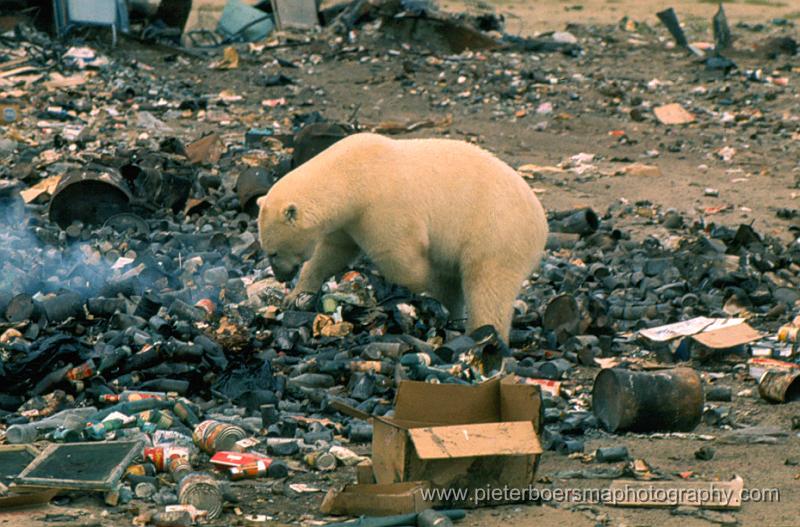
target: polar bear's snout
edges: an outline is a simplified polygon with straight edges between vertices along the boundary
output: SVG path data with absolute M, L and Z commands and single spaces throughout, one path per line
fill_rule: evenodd
M 269 258 L 275 278 L 282 282 L 289 282 L 295 277 L 300 267 L 299 263 L 288 262 L 276 257 Z

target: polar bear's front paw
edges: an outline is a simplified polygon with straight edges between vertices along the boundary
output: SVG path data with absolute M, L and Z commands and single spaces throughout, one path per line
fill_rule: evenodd
M 284 298 L 283 305 L 283 309 L 293 309 L 301 311 L 309 311 L 313 309 L 315 294 L 304 291 L 293 290 Z

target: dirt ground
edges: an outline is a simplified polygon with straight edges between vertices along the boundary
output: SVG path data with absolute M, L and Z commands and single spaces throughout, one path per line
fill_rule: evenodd
M 625 16 L 650 23 L 656 23 L 656 12 L 671 7 L 684 19 L 710 18 L 716 10 L 718 2 L 710 0 L 649 0 L 645 1 L 627 0 L 540 0 L 535 2 L 523 0 L 446 0 L 440 4 L 448 10 L 479 9 L 483 6 L 490 6 L 506 16 L 508 20 L 508 30 L 513 33 L 527 35 L 539 32 L 561 29 L 570 23 L 593 24 L 608 24 L 615 23 Z M 728 0 L 723 2 L 730 21 L 766 21 L 775 17 L 783 17 L 794 19 L 800 18 L 800 5 L 790 0 Z
M 571 58 L 558 54 L 540 55 L 540 69 L 559 78 L 560 82 L 539 88 L 533 109 L 543 101 L 552 101 L 558 118 L 529 111 L 520 118 L 490 105 L 462 107 L 457 102 L 442 110 L 431 96 L 409 95 L 397 79 L 400 64 L 349 59 L 345 55 L 308 69 L 294 69 L 286 72 L 310 87 L 306 111 L 318 110 L 331 119 L 347 119 L 356 114 L 359 122 L 418 120 L 452 113 L 454 123 L 445 131 L 419 130 L 406 137 L 438 135 L 472 139 L 516 167 L 525 164 L 554 165 L 584 151 L 608 163 L 637 161 L 658 165 L 662 176 L 592 174 L 584 179 L 573 174 L 541 176 L 531 181 L 546 208 L 556 211 L 586 204 L 601 212 L 622 198 L 680 210 L 693 219 L 732 224 L 755 222 L 757 229 L 789 238 L 789 221 L 776 218 L 776 208 L 798 209 L 795 179 L 799 174 L 800 136 L 791 129 L 800 118 L 797 107 L 800 66 L 797 56 L 766 59 L 758 55 L 757 45 L 775 31 L 798 38 L 797 28 L 771 25 L 769 20 L 780 17 L 800 21 L 800 5 L 796 1 L 738 0 L 724 5 L 738 41 L 734 58 L 742 70 L 762 68 L 766 73 L 788 78 L 788 87 L 723 78 L 695 63 L 696 59 L 668 46 L 669 38 L 653 14 L 672 5 L 681 17 L 691 41 L 712 41 L 709 20 L 716 10 L 715 3 L 688 1 L 584 0 L 554 1 L 501 0 L 494 2 L 443 2 L 449 11 L 484 10 L 494 5 L 506 18 L 508 32 L 526 35 L 570 27 L 581 43 L 590 42 L 583 57 Z M 739 474 L 749 489 L 779 489 L 781 502 L 745 503 L 734 515 L 740 525 L 797 525 L 800 514 L 800 468 L 785 461 L 800 457 L 800 441 L 790 422 L 800 408 L 800 402 L 771 407 L 753 395 L 754 383 L 732 373 L 729 367 L 710 365 L 707 371 L 726 372 L 720 383 L 734 387 L 733 407 L 739 424 L 779 426 L 790 434 L 782 444 L 728 445 L 712 440 L 597 434 L 586 443 L 586 453 L 602 446 L 626 445 L 633 456 L 670 475 L 691 471 L 698 480 L 727 480 Z M 710 526 L 708 519 L 672 515 L 669 509 L 625 509 L 593 504 L 517 504 L 471 511 L 461 525 L 486 527 L 571 525 L 656 526 Z M 281 95 L 281 88 L 262 88 L 252 83 L 256 75 L 278 71 L 269 60 L 244 59 L 238 71 L 210 71 L 202 59 L 182 58 L 177 64 L 165 65 L 162 52 L 126 45 L 117 52 L 155 66 L 157 73 L 193 84 L 204 94 L 229 89 L 253 103 Z M 81 500 L 62 507 L 0 515 L 0 525 L 119 525 L 112 517 L 104 517 L 91 501 Z M 554 472 L 595 466 L 551 452 L 544 453 L 537 475 L 541 488 L 604 488 L 610 479 L 557 479 Z M 651 117 L 639 122 L 629 117 L 633 94 L 653 105 L 679 101 L 698 115 L 698 122 L 680 127 L 665 127 Z M 245 514 L 257 513 L 286 518 L 315 510 L 323 494 L 296 497 L 280 496 L 238 504 Z M 625 16 L 648 25 L 652 30 L 626 33 L 619 30 L 612 41 L 594 28 L 616 24 Z M 423 66 L 416 71 L 417 85 L 435 85 L 440 70 Z M 567 383 L 568 389 L 589 385 L 594 371 L 584 371 Z M 717 450 L 713 460 L 697 461 L 693 452 L 708 444 Z M 185 124 L 197 134 L 220 126 L 207 122 Z M 644 218 L 640 226 L 646 233 L 662 236 L 664 231 Z M 701 424 L 695 432 L 719 437 L 725 430 Z M 729 145 L 737 150 L 729 162 L 714 153 Z M 736 26 L 738 22 L 767 24 L 763 32 Z M 721 123 L 723 112 L 732 112 L 735 125 Z M 274 55 L 289 58 L 300 51 L 285 51 Z M 648 92 L 647 84 L 656 80 L 662 86 Z M 623 130 L 626 142 L 609 132 Z M 447 72 L 447 83 L 455 83 L 455 73 Z M 717 196 L 707 195 L 706 188 L 717 189 Z M 619 94 L 609 95 L 608 87 L 617 87 Z M 730 205 L 729 210 L 712 214 L 717 208 Z M 576 73 L 588 80 L 574 81 Z M 320 519 L 307 517 L 307 525 Z M 325 53 L 315 47 L 307 52 Z M 222 132 L 242 133 L 236 128 Z

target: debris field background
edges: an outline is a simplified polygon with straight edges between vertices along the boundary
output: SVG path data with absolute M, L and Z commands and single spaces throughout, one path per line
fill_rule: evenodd
M 198 118 L 197 112 L 160 118 L 187 142 L 214 130 L 225 144 L 242 143 L 245 132 L 255 125 L 266 126 L 295 114 L 318 111 L 333 122 L 354 119 L 366 127 L 395 129 L 386 122 L 425 124 L 399 137 L 445 136 L 473 140 L 525 174 L 548 212 L 589 206 L 602 215 L 611 205 L 613 225 L 639 241 L 652 236 L 667 245 L 692 236 L 687 229 L 668 229 L 661 224 L 666 209 L 676 208 L 688 226 L 695 222 L 733 226 L 751 223 L 757 232 L 791 242 L 800 188 L 800 110 L 798 106 L 800 66 L 797 55 L 771 54 L 760 47 L 772 36 L 798 37 L 799 8 L 788 2 L 733 2 L 724 4 L 736 40 L 729 56 L 741 70 L 726 77 L 674 46 L 666 30 L 658 24 L 653 13 L 670 5 L 675 8 L 691 41 L 712 42 L 710 20 L 717 6 L 703 2 L 620 2 L 486 2 L 506 16 L 506 31 L 528 35 L 545 30 L 567 30 L 576 37 L 584 53 L 576 58 L 557 53 L 483 52 L 452 56 L 420 54 L 394 46 L 333 51 L 325 41 L 273 51 L 240 52 L 238 69 L 210 70 L 212 61 L 122 41 L 116 50 L 97 49 L 120 63 L 146 65 L 142 74 L 161 96 L 172 90 L 179 99 L 191 93 L 225 101 Z M 776 426 L 787 433 L 769 444 L 723 444 L 715 440 L 595 433 L 586 436 L 585 453 L 604 446 L 625 445 L 633 457 L 680 481 L 677 474 L 689 472 L 701 479 L 743 477 L 747 488 L 780 488 L 780 503 L 747 503 L 733 515 L 741 525 L 793 525 L 800 512 L 800 440 L 791 425 L 800 402 L 772 406 L 759 398 L 756 384 L 740 366 L 743 360 L 727 358 L 699 367 L 705 381 L 721 373 L 715 384 L 733 387 L 733 421 L 738 425 Z M 471 510 L 460 525 L 598 525 L 711 525 L 708 519 L 671 515 L 669 510 L 622 509 L 593 505 L 558 504 L 554 506 L 514 505 Z M 248 514 L 276 515 L 276 525 L 315 517 L 322 494 L 297 494 L 281 484 L 258 480 L 239 485 L 239 507 Z M 87 498 L 57 506 L 0 514 L 0 525 L 130 525 L 131 511 L 108 512 L 99 499 Z M 559 473 L 597 466 L 547 450 L 540 461 L 536 484 L 551 487 L 604 487 L 611 480 L 557 477 Z M 596 368 L 575 367 L 563 382 L 569 409 L 586 408 Z M 677 102 L 696 116 L 692 124 L 669 126 L 659 123 L 650 111 L 652 107 Z M 290 481 L 325 487 L 354 478 L 352 467 L 329 473 L 295 473 Z M 143 130 L 135 128 L 137 110 L 124 105 L 131 127 L 122 120 L 110 131 L 120 142 L 134 144 Z M 260 79 L 282 73 L 294 79 L 294 86 L 265 87 Z M 798 313 L 790 310 L 757 328 L 771 332 Z M 718 437 L 727 429 L 702 422 L 693 433 Z M 761 69 L 762 77 L 785 78 L 787 83 L 748 80 L 743 71 Z M 455 12 L 479 10 L 477 3 L 446 2 L 442 5 Z M 236 163 L 225 158 L 218 172 L 208 176 L 226 179 Z M 710 445 L 717 451 L 710 461 L 697 460 L 693 452 Z M 571 258 L 568 250 L 549 255 L 545 263 Z M 245 524 L 231 512 L 216 524 Z M 626 170 L 636 163 L 658 166 L 658 170 Z M 274 57 L 299 64 L 299 68 L 280 67 Z M 354 449 L 367 454 L 368 444 Z

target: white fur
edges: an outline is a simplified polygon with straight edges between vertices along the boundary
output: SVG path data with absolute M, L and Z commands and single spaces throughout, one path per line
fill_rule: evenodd
M 492 323 L 507 340 L 514 301 L 523 281 L 537 267 L 547 239 L 547 222 L 543 208 L 529 186 L 512 168 L 481 148 L 462 141 L 441 139 L 396 140 L 365 133 L 347 137 L 280 179 L 260 202 L 259 229 L 262 246 L 267 254 L 277 253 L 272 267 L 281 267 L 285 274 L 305 262 L 291 300 L 302 292 L 316 292 L 326 279 L 342 270 L 363 251 L 387 279 L 418 293 L 427 293 L 445 303 L 454 318 L 461 317 L 466 304 L 469 330 Z

